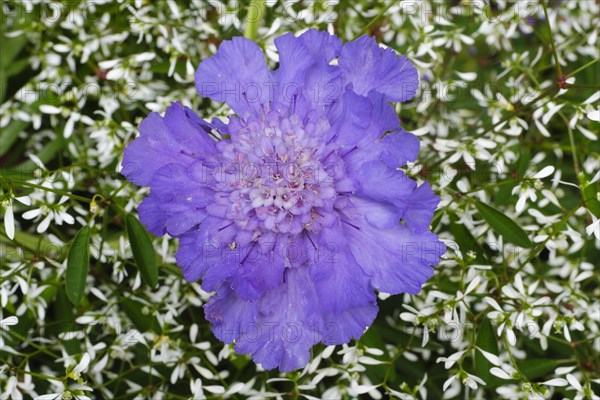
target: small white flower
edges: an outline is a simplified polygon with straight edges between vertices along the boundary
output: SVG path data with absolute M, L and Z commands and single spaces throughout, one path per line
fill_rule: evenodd
M 537 192 L 541 190 L 543 186 L 541 179 L 545 178 L 553 174 L 555 170 L 555 166 L 546 166 L 540 171 L 530 176 L 526 176 L 519 185 L 515 186 L 512 191 L 513 195 L 519 194 L 519 196 L 515 209 L 519 214 L 523 211 L 528 200 L 535 202 L 537 199 Z
M 84 353 L 81 360 L 74 368 L 70 373 L 69 376 L 70 377 L 74 380 L 79 380 L 81 376 L 81 375 L 87 368 L 90 362 L 90 356 L 87 352 L 85 353 Z

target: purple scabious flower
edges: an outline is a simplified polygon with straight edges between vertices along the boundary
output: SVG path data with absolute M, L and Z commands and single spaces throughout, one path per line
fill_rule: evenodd
M 176 258 L 187 281 L 200 281 L 204 290 L 216 293 L 203 308 L 215 335 L 225 343 L 235 343 L 236 352 L 248 354 L 265 368 L 287 371 L 302 367 L 309 361 L 311 347 L 320 342 L 330 345 L 346 343 L 361 336 L 377 315 L 376 290 L 393 294 L 419 292 L 446 248 L 428 228 L 439 199 L 427 183 L 419 185 L 398 168 L 417 158 L 420 143 L 414 135 L 403 130 L 391 103 L 412 99 L 418 87 L 418 73 L 408 59 L 380 46 L 368 35 L 343 45 L 336 36 L 311 29 L 297 38 L 288 33 L 274 40 L 279 53 L 279 67 L 271 72 L 258 45 L 239 36 L 222 43 L 216 55 L 201 62 L 194 79 L 200 95 L 228 104 L 235 114 L 224 123 L 217 119 L 207 123 L 190 109 L 174 102 L 163 116 L 152 112 L 140 125 L 140 136 L 126 147 L 122 173 L 135 184 L 150 187 L 150 193 L 138 208 L 140 220 L 152 234 L 180 238 Z

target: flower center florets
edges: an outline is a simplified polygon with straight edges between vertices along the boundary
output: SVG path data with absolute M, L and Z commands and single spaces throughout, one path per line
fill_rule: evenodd
M 223 142 L 223 155 L 226 161 L 221 168 L 222 176 L 226 177 L 219 185 L 220 193 L 228 192 L 230 204 L 226 216 L 237 224 L 241 228 L 255 231 L 259 233 L 267 231 L 297 234 L 306 229 L 313 231 L 320 229 L 323 218 L 327 218 L 333 212 L 333 204 L 337 194 L 334 187 L 336 168 L 340 167 L 340 161 L 334 150 L 324 142 L 322 131 L 327 125 L 304 121 L 295 115 L 283 117 L 276 113 L 270 113 L 261 120 L 240 121 L 229 126 L 238 132 L 231 132 L 232 141 Z

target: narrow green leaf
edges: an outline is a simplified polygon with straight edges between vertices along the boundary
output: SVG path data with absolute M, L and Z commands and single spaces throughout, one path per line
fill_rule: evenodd
M 27 160 L 17 165 L 13 168 L 7 168 L 2 170 L 3 176 L 11 176 L 15 179 L 24 180 L 30 179 L 34 177 L 34 170 L 40 169 L 33 160 Z M 36 154 L 43 164 L 52 160 L 56 155 L 58 151 L 62 149 L 62 147 L 65 142 L 64 140 L 55 139 L 48 143 L 38 152 Z
M 476 205 L 478 210 L 489 225 L 498 233 L 503 236 L 504 240 L 515 244 L 524 248 L 530 248 L 532 244 L 527 235 L 513 220 L 494 208 L 477 200 Z
M 84 294 L 85 285 L 89 267 L 89 236 L 90 230 L 89 226 L 85 226 L 77 233 L 69 250 L 67 262 L 66 279 L 66 292 L 69 299 L 74 305 L 80 304 Z
M 580 183 L 581 192 L 584 205 L 595 217 L 600 217 L 600 202 L 598 199 L 598 194 L 599 188 L 597 182 L 591 184 L 588 182 L 592 179 L 583 172 L 579 172 L 578 179 Z
M 59 337 L 60 334 L 64 332 L 72 332 L 76 331 L 81 327 L 77 325 L 75 321 L 76 316 L 73 310 L 73 306 L 68 298 L 65 290 L 62 287 L 57 290 L 54 302 L 49 304 L 49 308 L 53 314 L 52 323 L 46 324 L 46 334 L 50 337 Z M 67 335 L 61 339 L 61 342 L 68 354 L 73 355 L 81 352 L 81 341 Z
M 12 120 L 6 127 L 2 128 L 2 134 L 0 137 L 0 156 L 1 156 L 8 152 L 18 137 L 18 136 L 30 123 L 18 120 Z
M 478 325 L 476 341 L 476 345 L 481 349 L 495 355 L 499 355 L 499 349 L 496 335 L 489 319 L 485 317 Z M 495 387 L 502 383 L 502 380 L 496 377 L 489 372 L 494 365 L 489 361 L 478 351 L 476 351 L 474 361 L 475 371 L 475 375 L 483 379 L 487 386 L 491 387 Z
M 246 18 L 246 27 L 244 35 L 247 39 L 254 40 L 256 39 L 258 29 L 264 17 L 265 11 L 265 0 L 251 0 L 251 1 L 248 7 L 248 12 Z
M 7 67 L 3 71 L 6 75 L 7 78 L 18 74 L 24 70 L 29 64 L 29 59 L 25 58 L 23 58 L 12 63 Z
M 135 216 L 128 214 L 126 218 L 126 225 L 133 255 L 142 278 L 146 284 L 153 288 L 158 284 L 158 268 L 155 251 L 149 236 L 145 229 Z

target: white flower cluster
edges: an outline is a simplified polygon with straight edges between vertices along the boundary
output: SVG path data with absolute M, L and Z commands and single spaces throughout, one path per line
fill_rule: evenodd
M 208 116 L 227 116 L 227 108 L 199 98 L 192 82 L 199 61 L 214 54 L 221 40 L 244 33 L 249 9 L 239 0 L 182 1 L 94 0 L 77 3 L 48 0 L 7 0 L 2 2 L 0 73 L 0 208 L 4 227 L 0 229 L 0 399 L 137 399 L 272 398 L 343 399 L 347 398 L 450 399 L 600 399 L 600 290 L 597 272 L 600 244 L 600 178 L 598 33 L 600 6 L 596 0 L 385 0 L 266 0 L 256 38 L 274 67 L 278 61 L 273 40 L 281 34 L 314 27 L 334 32 L 346 42 L 364 33 L 410 57 L 419 70 L 422 87 L 413 102 L 396 106 L 404 127 L 419 136 L 422 148 L 418 161 L 404 168 L 410 176 L 426 178 L 442 199 L 431 224 L 449 248 L 435 274 L 418 295 L 389 296 L 380 292 L 380 316 L 362 338 L 346 346 L 317 347 L 304 370 L 286 374 L 263 370 L 214 338 L 203 316 L 202 306 L 210 296 L 196 283 L 185 282 L 174 259 L 177 242 L 169 238 L 152 239 L 160 270 L 158 287 L 151 289 L 136 265 L 125 221 L 145 194 L 119 175 L 123 147 L 136 136 L 138 123 L 151 111 L 161 112 L 176 99 Z M 90 262 L 79 282 L 83 299 L 75 303 L 64 282 L 73 278 L 66 264 L 83 262 L 75 244 L 86 225 L 90 232 L 84 251 Z

